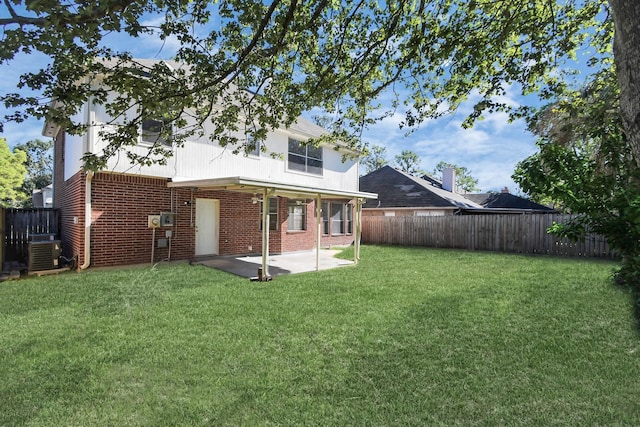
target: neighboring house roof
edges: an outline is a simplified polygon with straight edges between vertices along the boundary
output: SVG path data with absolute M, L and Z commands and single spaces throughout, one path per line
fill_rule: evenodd
M 499 193 L 486 193 L 466 194 L 465 197 L 481 205 L 486 208 L 499 209 L 517 209 L 537 211 L 553 211 L 553 209 L 549 207 L 533 202 L 530 200 L 505 192 L 501 192 Z
M 451 209 L 482 209 L 482 206 L 458 194 L 447 191 L 437 187 L 430 181 L 412 176 L 389 166 L 386 166 L 360 178 L 360 191 L 378 193 L 378 200 L 368 200 L 362 208 L 428 208 Z
M 386 166 L 360 178 L 360 191 L 378 193 L 378 200 L 368 200 L 362 208 L 404 208 L 427 209 L 459 209 L 471 213 L 479 213 L 489 211 L 493 213 L 544 212 L 554 212 L 553 209 L 507 192 L 474 194 L 460 194 L 443 189 L 440 181 L 432 177 L 417 178 L 388 166 Z

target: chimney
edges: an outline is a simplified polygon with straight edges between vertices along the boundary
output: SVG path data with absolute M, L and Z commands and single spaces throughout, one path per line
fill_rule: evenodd
M 511 194 L 510 193 L 510 192 L 508 188 L 508 187 L 505 186 L 501 191 L 501 193 Z
M 451 192 L 455 192 L 455 169 L 450 167 L 443 169 L 442 186 L 443 189 Z

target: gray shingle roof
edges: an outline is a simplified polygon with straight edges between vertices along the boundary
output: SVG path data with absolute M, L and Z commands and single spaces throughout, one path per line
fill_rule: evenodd
M 378 193 L 378 200 L 368 200 L 362 207 L 367 208 L 383 208 L 402 207 L 425 208 L 445 208 L 482 209 L 482 206 L 458 194 L 450 192 L 434 186 L 432 182 L 412 176 L 388 166 L 382 168 L 360 178 L 360 191 Z
M 508 193 L 481 193 L 477 194 L 467 194 L 465 197 L 481 205 L 486 208 L 499 209 L 517 209 L 543 211 L 553 211 L 553 209 L 524 198 Z
M 378 193 L 378 200 L 368 200 L 362 207 L 367 208 L 421 208 L 460 209 L 472 211 L 483 210 L 492 210 L 496 213 L 509 211 L 516 212 L 522 211 L 555 212 L 552 208 L 533 202 L 522 197 L 506 193 L 459 194 L 443 190 L 439 181 L 431 177 L 427 179 L 417 178 L 388 166 L 382 168 L 360 178 L 360 191 Z

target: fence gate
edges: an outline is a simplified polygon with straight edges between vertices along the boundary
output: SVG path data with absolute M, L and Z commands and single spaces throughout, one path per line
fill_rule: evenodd
M 28 260 L 28 245 L 34 236 L 51 235 L 51 240 L 58 240 L 60 229 L 60 215 L 58 209 L 44 208 L 33 208 L 31 209 L 5 209 L 4 214 L 4 262 L 10 262 L 15 261 L 26 264 Z

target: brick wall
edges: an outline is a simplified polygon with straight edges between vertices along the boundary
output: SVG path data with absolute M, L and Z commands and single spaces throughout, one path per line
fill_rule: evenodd
M 60 233 L 63 255 L 70 258 L 78 255 L 78 265 L 82 265 L 84 261 L 84 236 L 85 176 L 84 172 L 78 172 L 65 182 L 64 177 L 65 173 L 64 166 L 65 133 L 61 130 L 54 139 L 54 166 L 53 187 L 54 207 L 60 209 L 61 215 L 61 229 Z
M 152 244 L 155 252 L 154 262 L 168 258 L 168 248 L 157 248 L 157 239 L 165 237 L 164 234 L 167 229 L 152 229 L 148 227 L 148 216 L 171 211 L 171 195 L 166 185 L 168 180 L 130 175 L 99 173 L 93 177 L 92 186 L 91 266 L 105 266 L 151 262 Z M 172 259 L 174 256 L 173 242 L 177 243 L 182 236 L 178 234 L 172 239 Z M 180 254 L 175 253 L 175 258 L 181 259 Z
M 192 259 L 195 255 L 196 198 L 217 199 L 220 205 L 219 232 L 219 255 L 246 254 L 260 254 L 262 247 L 262 233 L 260 229 L 260 204 L 251 202 L 252 194 L 226 191 L 209 191 L 178 188 L 168 189 L 166 179 L 109 173 L 96 173 L 92 182 L 91 266 L 100 267 L 144 263 L 150 263 L 153 243 L 153 261 Z M 63 244 L 67 256 L 79 255 L 79 265 L 83 264 L 85 173 L 79 172 L 61 186 L 56 205 L 62 209 L 63 227 Z M 307 231 L 289 231 L 287 227 L 288 199 L 280 197 L 278 201 L 278 228 L 269 232 L 270 253 L 310 250 L 315 247 L 316 226 L 315 205 L 309 200 L 307 206 Z M 154 239 L 154 231 L 148 227 L 148 216 L 171 211 L 175 213 L 174 226 L 156 229 Z M 322 236 L 322 246 L 350 244 L 353 240 L 353 235 L 340 236 Z M 168 230 L 172 232 L 169 246 L 160 249 L 157 244 L 159 239 L 165 238 Z
M 338 235 L 323 235 L 321 238 L 321 246 L 327 248 L 325 247 L 338 246 L 345 246 L 350 245 L 354 242 L 355 234 L 355 218 L 354 201 L 333 200 L 329 203 L 351 203 L 352 217 L 351 217 L 354 222 L 352 224 L 352 233 L 348 234 Z M 329 227 L 331 230 L 331 225 Z
M 282 230 L 282 252 L 292 252 L 310 250 L 315 248 L 317 224 L 316 219 L 315 203 L 310 200 L 306 200 L 306 231 L 288 231 L 288 199 L 282 199 L 283 201 L 280 208 L 281 216 L 283 219 L 281 230 Z
M 219 251 L 220 255 L 261 253 L 262 237 L 260 229 L 260 205 L 252 203 L 252 194 L 226 191 L 195 191 L 194 198 L 203 198 L 216 199 L 220 201 L 219 244 Z M 276 253 L 280 251 L 280 239 L 277 231 L 270 230 L 270 253 Z M 194 219 L 195 217 L 195 199 L 194 201 Z

